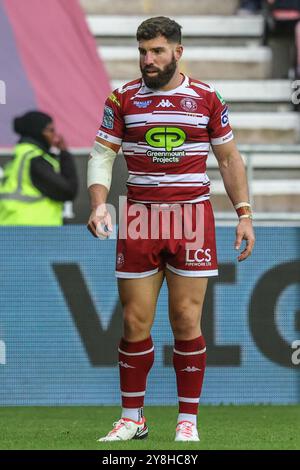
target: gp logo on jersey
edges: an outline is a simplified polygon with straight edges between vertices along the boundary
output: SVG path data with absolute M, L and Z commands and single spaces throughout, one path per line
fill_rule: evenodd
M 167 152 L 171 152 L 175 148 L 179 147 L 183 145 L 186 139 L 186 134 L 182 129 L 175 127 L 155 127 L 148 130 L 145 135 L 145 139 L 148 144 L 152 147 L 159 148 L 165 148 Z

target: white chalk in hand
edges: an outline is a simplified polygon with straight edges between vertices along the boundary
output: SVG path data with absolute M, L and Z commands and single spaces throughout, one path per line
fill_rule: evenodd
M 96 231 L 97 235 L 99 239 L 105 240 L 110 237 L 108 236 L 110 235 L 106 236 L 101 232 L 108 232 L 109 234 L 111 233 L 107 225 L 100 222 L 97 224 Z

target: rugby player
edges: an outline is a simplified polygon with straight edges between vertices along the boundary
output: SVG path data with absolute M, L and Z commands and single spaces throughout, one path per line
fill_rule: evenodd
M 164 278 L 167 282 L 169 299 L 169 318 L 174 337 L 173 361 L 177 382 L 179 409 L 175 441 L 198 441 L 197 415 L 206 362 L 206 345 L 201 329 L 201 316 L 208 278 L 218 274 L 213 213 L 210 202 L 209 178 L 206 173 L 206 162 L 210 144 L 217 159 L 227 193 L 238 214 L 235 247 L 239 251 L 243 240 L 247 243 L 237 259 L 242 261 L 249 257 L 254 245 L 254 235 L 245 169 L 230 127 L 226 103 L 213 87 L 179 72 L 179 62 L 183 53 L 181 42 L 181 26 L 167 17 L 156 17 L 145 20 L 138 28 L 137 35 L 141 77 L 117 89 L 107 98 L 102 122 L 88 164 L 88 183 L 92 210 L 87 226 L 94 236 L 108 237 L 111 230 L 111 219 L 105 205 L 111 182 L 113 163 L 121 145 L 129 171 L 126 213 L 127 224 L 134 220 L 135 204 L 144 206 L 143 220 L 150 224 L 156 209 L 166 214 L 176 205 L 185 225 L 196 226 L 196 242 L 192 247 L 188 244 L 192 240 L 184 233 L 179 237 L 163 237 L 159 226 L 159 237 L 146 236 L 142 237 L 120 236 L 117 243 L 116 272 L 120 297 L 123 308 L 123 334 L 119 347 L 119 366 L 122 407 L 121 418 L 113 425 L 113 429 L 99 441 L 114 441 L 146 438 L 148 429 L 143 409 L 147 377 L 154 361 L 154 349 L 151 332 L 158 297 Z M 176 224 L 175 210 L 170 218 L 172 229 Z M 190 209 L 185 217 L 185 206 Z

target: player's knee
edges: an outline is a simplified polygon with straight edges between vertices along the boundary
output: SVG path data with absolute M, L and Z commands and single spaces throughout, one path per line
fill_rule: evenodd
M 183 335 L 189 335 L 199 327 L 200 321 L 200 314 L 199 309 L 192 308 L 190 307 L 189 309 L 177 307 L 175 311 L 172 312 L 172 327 L 174 334 Z
M 132 307 L 125 307 L 123 313 L 123 315 L 124 329 L 132 335 L 139 335 L 149 329 L 149 323 L 146 318 L 142 316 L 140 311 L 135 308 L 131 306 Z

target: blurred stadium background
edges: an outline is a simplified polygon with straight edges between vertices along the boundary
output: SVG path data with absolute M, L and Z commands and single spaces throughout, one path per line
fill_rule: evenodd
M 184 73 L 215 85 L 230 106 L 232 127 L 247 167 L 251 199 L 254 207 L 257 242 L 252 258 L 241 265 L 237 264 L 233 246 L 236 217 L 228 200 L 213 155 L 208 159 L 208 173 L 212 182 L 212 202 L 216 213 L 220 277 L 210 283 L 205 306 L 204 330 L 208 344 L 208 366 L 202 398 L 202 404 L 268 404 L 297 405 L 300 401 L 300 209 L 300 127 L 299 108 L 291 98 L 299 87 L 293 66 L 295 50 L 293 28 L 286 28 L 282 34 L 273 33 L 264 14 L 245 17 L 236 16 L 239 0 L 168 0 L 114 0 L 43 0 L 1 0 L 0 5 L 0 169 L 12 156 L 16 137 L 11 130 L 11 117 L 37 107 L 53 115 L 60 131 L 65 135 L 74 155 L 80 179 L 80 191 L 76 201 L 65 205 L 65 228 L 1 228 L 0 263 L 0 405 L 118 405 L 119 401 L 116 347 L 121 332 L 120 309 L 114 276 L 114 239 L 104 243 L 92 239 L 84 227 L 90 212 L 86 184 L 87 157 L 101 119 L 104 100 L 108 92 L 139 75 L 135 35 L 136 27 L 146 17 L 161 15 L 173 16 L 183 27 L 184 55 L 181 68 Z M 151 374 L 146 405 L 176 405 L 175 382 L 170 355 L 172 339 L 167 317 L 167 293 L 162 289 L 153 335 L 156 347 L 156 363 Z M 124 195 L 127 176 L 124 159 L 120 153 L 115 164 L 112 188 L 109 201 L 117 207 L 119 194 Z M 291 444 L 291 448 L 300 448 L 299 432 Z M 288 428 L 295 425 L 289 417 Z M 281 421 L 287 416 L 283 410 Z

